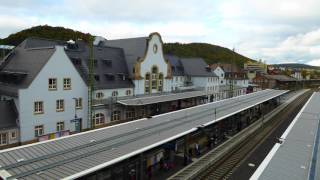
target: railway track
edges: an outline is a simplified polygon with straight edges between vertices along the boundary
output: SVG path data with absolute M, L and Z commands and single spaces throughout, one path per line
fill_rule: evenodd
M 308 99 L 312 93 L 311 91 L 305 93 L 299 97 L 286 107 L 278 113 L 260 128 L 250 135 L 243 141 L 232 150 L 223 156 L 207 169 L 199 174 L 195 179 L 200 180 L 224 180 L 228 179 L 232 173 L 241 163 L 243 161 L 249 156 L 260 143 L 266 140 L 275 140 L 269 137 L 273 131 L 283 123 L 287 123 L 292 121 L 303 105 Z M 214 153 L 218 153 L 218 151 Z M 203 159 L 204 161 L 207 159 Z

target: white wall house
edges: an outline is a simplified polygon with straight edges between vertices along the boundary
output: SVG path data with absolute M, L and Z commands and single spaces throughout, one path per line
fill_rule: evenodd
M 87 86 L 65 53 L 64 48 L 60 46 L 56 46 L 55 51 L 33 81 L 28 88 L 19 90 L 19 111 L 21 142 L 32 140 L 38 135 L 39 136 L 53 133 L 65 130 L 75 131 L 75 123 L 70 122 L 74 117 L 76 108 L 77 117 L 82 119 L 82 128 L 86 128 L 87 124 Z M 81 104 L 77 107 L 75 107 L 75 100 L 74 98 L 81 99 Z M 55 83 L 49 85 L 50 79 L 54 79 Z M 56 88 L 51 88 L 50 86 L 54 86 Z
M 12 55 L 7 58 L 0 69 L 1 73 L 0 78 L 1 99 L 13 99 L 16 107 L 19 132 L 19 142 L 25 142 L 39 139 L 41 140 L 50 139 L 66 135 L 76 130 L 76 124 L 79 129 L 87 127 L 87 113 L 88 91 L 87 86 L 65 52 L 65 47 L 61 45 L 54 46 L 54 45 L 42 47 L 37 45 L 42 44 L 43 39 L 37 39 L 29 38 L 22 43 L 13 50 Z M 71 122 L 75 117 L 75 113 L 82 124 Z
M 226 85 L 225 74 L 224 70 L 219 66 L 218 66 L 214 69 L 214 73 L 218 76 L 219 80 L 219 85 Z

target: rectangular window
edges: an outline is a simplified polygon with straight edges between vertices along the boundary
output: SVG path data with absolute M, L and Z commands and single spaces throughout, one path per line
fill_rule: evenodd
M 112 116 L 112 121 L 120 120 L 120 111 L 113 111 Z
M 57 79 L 55 78 L 49 78 L 48 83 L 48 89 L 51 90 L 57 90 Z
M 130 110 L 126 111 L 126 119 L 128 120 L 132 120 L 134 117 L 134 111 L 133 110 Z
M 34 113 L 37 114 L 42 114 L 44 111 L 43 105 L 43 101 L 38 101 L 34 102 Z
M 37 125 L 39 126 L 35 126 L 35 137 L 38 137 L 43 135 L 44 133 L 44 126 L 42 125 Z
M 153 89 L 157 89 L 157 75 L 156 74 L 152 74 L 152 78 L 151 87 Z
M 56 128 L 57 132 L 64 131 L 64 122 L 57 122 L 57 127 Z
M 71 88 L 71 78 L 64 78 L 63 80 L 63 84 L 64 90 L 70 90 Z
M 0 133 L 0 145 L 4 145 L 8 144 L 8 137 L 7 133 Z
M 12 131 L 11 134 L 11 139 L 16 139 L 17 135 L 16 136 L 16 131 Z
M 57 112 L 61 112 L 64 111 L 64 100 L 62 99 L 60 99 L 56 101 L 56 110 Z
M 78 109 L 82 109 L 82 98 L 78 98 L 74 101 L 76 101 L 76 108 Z
M 145 83 L 145 93 L 149 93 L 150 92 L 149 81 L 150 80 L 146 80 Z

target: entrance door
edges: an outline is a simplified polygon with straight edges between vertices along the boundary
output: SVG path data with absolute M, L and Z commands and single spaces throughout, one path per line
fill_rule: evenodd
M 80 118 L 76 121 L 75 122 L 75 131 L 77 132 L 81 132 L 82 126 L 82 118 Z

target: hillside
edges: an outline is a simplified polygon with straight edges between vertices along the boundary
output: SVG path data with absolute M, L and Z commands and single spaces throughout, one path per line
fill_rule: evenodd
M 174 43 L 165 43 L 164 46 L 164 53 L 169 54 L 176 55 L 182 57 L 201 57 L 205 59 L 208 64 L 217 63 L 217 62 L 224 63 L 235 63 L 237 66 L 242 67 L 244 63 L 252 60 L 232 51 L 226 48 L 210 44 L 202 43 L 192 43 L 188 44 Z M 21 31 L 10 35 L 6 38 L 0 40 L 0 44 L 9 45 L 13 45 L 15 46 L 19 44 L 25 39 L 29 37 L 38 37 L 59 40 L 82 39 L 88 41 L 91 35 L 88 33 L 84 33 L 70 29 L 62 27 L 54 27 L 46 25 L 42 26 L 37 26 L 27 29 Z M 234 58 L 235 62 L 232 62 Z
M 217 63 L 234 63 L 239 67 L 243 67 L 243 64 L 249 61 L 255 61 L 237 53 L 235 53 L 231 50 L 227 48 L 222 47 L 215 45 L 204 43 L 192 43 L 188 44 L 174 43 L 166 43 L 164 46 L 164 52 L 167 54 L 171 54 L 176 55 L 182 57 L 200 57 L 204 59 L 208 64 Z
M 272 64 L 272 66 L 277 67 L 291 68 L 294 69 L 294 68 L 299 69 L 309 69 L 320 70 L 320 67 L 316 66 L 306 65 L 308 64 L 292 63 L 285 63 L 283 64 Z
M 2 39 L 0 39 L 0 44 L 17 46 L 19 44 L 25 39 L 29 37 L 38 37 L 50 39 L 60 40 L 64 40 L 66 41 L 72 39 L 84 39 L 82 40 L 88 41 L 91 35 L 88 33 L 84 33 L 70 29 L 62 27 L 54 27 L 46 25 L 42 26 L 37 26 L 27 29 L 21 31 L 10 35 L 6 38 Z

